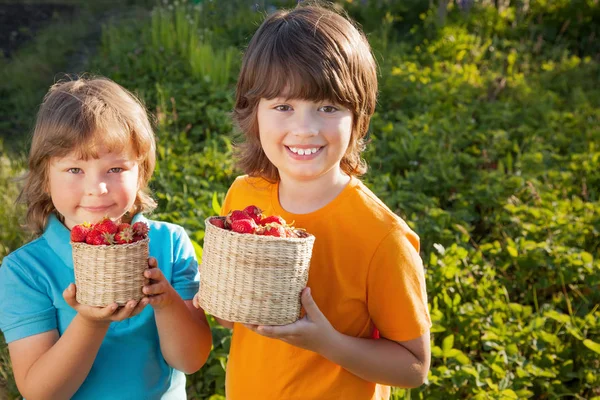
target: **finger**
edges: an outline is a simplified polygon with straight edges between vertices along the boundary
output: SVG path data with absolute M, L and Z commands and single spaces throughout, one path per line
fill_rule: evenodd
M 71 283 L 63 292 L 63 297 L 66 303 L 73 308 L 76 309 L 79 304 L 76 299 L 76 289 L 75 284 Z
M 241 324 L 245 327 L 250 330 L 254 332 L 257 332 L 257 329 L 258 325 L 249 324 L 243 323 L 245 324 Z
M 166 292 L 166 283 L 163 281 L 160 282 L 151 284 L 143 287 L 143 294 L 151 296 L 161 294 L 165 292 Z
M 161 270 L 157 268 L 149 268 L 144 271 L 144 276 L 145 278 L 155 280 L 155 281 L 164 280 L 164 276 Z
M 161 304 L 164 300 L 166 296 L 165 294 L 161 293 L 161 294 L 150 296 L 152 297 L 147 297 L 149 305 L 154 306 Z
M 156 258 L 152 257 L 149 257 L 148 262 L 149 267 L 152 268 L 157 268 L 158 266 L 158 264 Z
M 94 310 L 93 313 L 97 315 L 95 316 L 98 318 L 109 318 L 115 314 L 118 310 L 118 305 L 117 303 L 113 303 L 103 308 L 93 307 L 89 307 Z
M 193 298 L 192 303 L 194 307 L 198 309 L 201 308 L 199 300 L 199 293 L 196 293 Z
M 301 297 L 301 303 L 304 308 L 309 320 L 316 321 L 324 318 L 323 314 L 315 302 L 312 296 L 310 288 L 306 287 L 303 291 Z
M 137 301 L 133 300 L 129 300 L 124 306 L 119 308 L 112 316 L 112 320 L 118 321 L 126 319 L 131 315 L 135 308 L 137 304 Z
M 149 304 L 148 299 L 147 297 L 143 297 L 138 303 L 134 310 L 133 311 L 130 316 L 131 317 L 135 316 L 141 313 L 145 307 L 145 306 Z

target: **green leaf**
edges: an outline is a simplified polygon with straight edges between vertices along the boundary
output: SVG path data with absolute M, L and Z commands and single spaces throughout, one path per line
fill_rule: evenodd
M 218 201 L 217 194 L 216 192 L 213 192 L 212 199 L 212 208 L 216 215 L 220 215 L 221 213 L 221 206 Z
M 191 241 L 195 251 L 196 257 L 199 263 L 201 263 L 203 251 L 203 249 L 196 241 L 192 240 Z
M 589 339 L 585 339 L 583 342 L 584 345 L 593 351 L 599 354 L 600 354 L 600 344 L 597 343 Z
M 443 339 L 442 346 L 442 350 L 445 355 L 453 348 L 454 340 L 454 335 L 449 335 Z

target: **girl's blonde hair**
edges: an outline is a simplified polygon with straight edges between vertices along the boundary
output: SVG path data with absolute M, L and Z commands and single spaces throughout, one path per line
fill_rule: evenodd
M 286 97 L 317 101 L 330 100 L 349 108 L 353 113 L 353 129 L 348 149 L 340 164 L 343 171 L 350 175 L 360 176 L 366 173 L 367 165 L 361 157 L 371 117 L 375 109 L 377 93 L 377 67 L 365 35 L 345 17 L 330 9 L 316 5 L 299 6 L 292 10 L 280 10 L 267 17 L 252 38 L 244 56 L 236 90 L 236 100 L 233 116 L 236 123 L 245 136 L 245 141 L 236 147 L 238 166 L 247 174 L 276 181 L 280 178 L 277 169 L 268 159 L 261 147 L 258 129 L 257 110 L 260 98 L 273 99 L 285 91 Z
M 128 210 L 129 214 L 152 211 L 156 206 L 147 186 L 154 170 L 156 145 L 154 133 L 144 106 L 134 95 L 118 84 L 106 78 L 96 77 L 62 81 L 51 86 L 38 112 L 28 159 L 29 170 L 24 179 L 24 186 L 19 196 L 19 201 L 26 203 L 28 207 L 26 219 L 27 225 L 34 233 L 40 235 L 44 231 L 49 215 L 54 212 L 59 216 L 52 202 L 49 191 L 48 170 L 51 159 L 63 157 L 73 152 L 82 159 L 97 158 L 99 146 L 105 146 L 110 151 L 121 151 L 131 145 L 140 165 L 139 171 L 138 193 L 132 210 Z

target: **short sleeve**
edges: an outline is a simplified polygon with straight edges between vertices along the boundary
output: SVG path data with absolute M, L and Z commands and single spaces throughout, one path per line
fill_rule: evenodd
M 384 238 L 378 247 L 370 264 L 368 280 L 368 293 L 367 300 L 369 312 L 374 323 L 383 337 L 396 341 L 408 341 L 422 336 L 431 325 L 428 307 L 423 264 L 417 250 L 419 245 L 417 236 L 400 228 L 395 228 Z
M 0 329 L 4 334 L 7 343 L 30 336 L 57 329 L 57 316 L 55 307 L 44 286 L 19 265 L 9 257 L 5 257 L 0 268 Z
M 194 248 L 189 237 L 183 228 L 180 226 L 176 233 L 176 241 L 174 246 L 172 286 L 184 300 L 191 300 L 198 291 L 199 284 L 198 263 L 196 257 Z

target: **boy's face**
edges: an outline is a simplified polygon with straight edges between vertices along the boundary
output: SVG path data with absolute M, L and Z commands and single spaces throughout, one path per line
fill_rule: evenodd
M 281 178 L 306 181 L 319 178 L 328 175 L 332 177 L 341 173 L 340 162 L 347 150 L 351 136 L 353 123 L 353 116 L 352 111 L 340 105 L 327 101 L 317 102 L 308 100 L 288 99 L 280 97 L 268 100 L 263 98 L 259 103 L 257 113 L 259 133 L 262 148 L 268 158 L 278 170 Z
M 122 152 L 109 152 L 104 148 L 100 146 L 97 159 L 93 158 L 82 160 L 74 152 L 62 158 L 51 158 L 49 168 L 49 192 L 56 210 L 65 218 L 64 224 L 70 229 L 75 225 L 87 222 L 94 223 L 106 216 L 112 219 L 118 219 L 131 209 L 135 201 L 138 188 L 139 164 L 131 148 L 126 149 Z

